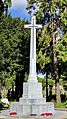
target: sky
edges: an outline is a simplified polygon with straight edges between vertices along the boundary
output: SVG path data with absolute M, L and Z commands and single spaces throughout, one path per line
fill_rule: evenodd
M 10 13 L 12 17 L 20 17 L 22 19 L 26 19 L 30 20 L 30 15 L 29 17 L 28 13 L 26 9 L 27 5 L 27 1 L 25 0 L 12 0 L 12 5 L 10 9 L 9 7 L 9 13 Z

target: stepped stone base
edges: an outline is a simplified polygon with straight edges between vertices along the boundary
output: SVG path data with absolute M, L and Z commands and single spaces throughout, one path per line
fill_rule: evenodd
M 22 98 L 19 99 L 19 102 L 13 102 L 10 107 L 10 112 L 18 112 L 16 113 L 21 116 L 25 116 L 36 115 L 34 114 L 39 115 L 40 114 L 49 112 L 54 113 L 54 104 L 50 102 L 46 102 L 46 100 L 47 99 L 43 98 L 42 93 L 42 84 L 37 82 L 26 82 L 28 83 L 24 83 L 23 86 L 23 94 Z

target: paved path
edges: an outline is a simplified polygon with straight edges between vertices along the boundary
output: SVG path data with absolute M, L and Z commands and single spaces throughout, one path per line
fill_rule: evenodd
M 37 116 L 33 117 L 35 116 L 25 117 L 27 118 L 23 117 L 13 116 L 9 116 L 9 110 L 5 110 L 1 112 L 0 113 L 0 119 L 67 119 L 67 110 L 63 111 L 59 110 L 55 110 L 55 115 L 53 116 L 45 117 L 39 116 Z

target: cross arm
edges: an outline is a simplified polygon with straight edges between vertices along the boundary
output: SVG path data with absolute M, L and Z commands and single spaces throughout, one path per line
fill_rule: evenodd
M 29 23 L 28 25 L 24 25 L 24 28 L 31 28 L 31 25 Z
M 37 28 L 42 28 L 42 25 L 37 24 L 36 27 Z

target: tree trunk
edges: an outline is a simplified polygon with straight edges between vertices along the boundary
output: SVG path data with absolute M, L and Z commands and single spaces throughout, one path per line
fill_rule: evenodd
M 46 101 L 48 102 L 49 101 L 48 98 L 48 72 L 46 72 Z
M 0 82 L 0 100 L 2 98 L 1 89 L 2 89 L 1 84 L 1 79 Z
M 5 15 L 7 18 L 8 12 L 8 5 L 6 3 L 5 8 Z
M 22 97 L 23 92 L 23 88 L 24 76 L 25 73 L 22 71 L 18 71 L 16 74 L 15 87 L 15 97 L 17 101 L 18 101 L 20 97 Z
M 49 95 L 51 98 L 52 94 L 52 87 L 54 86 L 50 85 L 49 86 Z
M 61 101 L 60 90 L 59 79 L 58 82 L 56 78 L 55 81 L 55 87 L 56 97 L 56 101 L 57 103 L 61 103 Z
M 52 67 L 53 71 L 53 78 L 55 81 L 55 88 L 56 98 L 56 102 L 59 103 L 61 102 L 60 89 L 59 81 L 58 70 L 58 65 L 56 51 L 56 36 L 55 29 L 56 25 L 54 21 L 52 23 L 52 65 L 53 69 Z

